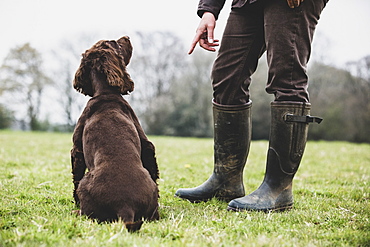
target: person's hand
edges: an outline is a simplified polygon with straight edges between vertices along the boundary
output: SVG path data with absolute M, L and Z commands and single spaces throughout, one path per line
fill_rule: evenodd
M 205 12 L 203 15 L 199 25 L 197 29 L 196 34 L 191 44 L 191 46 L 188 53 L 190 55 L 194 50 L 197 43 L 199 42 L 199 45 L 206 50 L 211 51 L 216 51 L 214 47 L 220 45 L 218 44 L 219 40 L 214 40 L 214 31 L 216 23 L 216 20 L 213 14 L 209 12 Z
M 291 8 L 299 7 L 299 5 L 305 0 L 287 0 L 288 6 Z

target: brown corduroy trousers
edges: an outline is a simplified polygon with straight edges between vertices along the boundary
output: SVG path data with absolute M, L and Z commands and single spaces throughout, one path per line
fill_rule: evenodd
M 308 88 L 308 79 L 306 70 L 311 51 L 311 45 L 314 32 L 322 11 L 328 0 L 305 0 L 298 8 L 290 9 L 285 0 L 260 0 L 252 4 L 247 4 L 239 9 L 232 9 L 225 28 L 217 58 L 212 69 L 212 82 L 215 102 L 224 105 L 243 105 L 249 103 L 249 88 L 251 81 L 251 76 L 256 70 L 259 59 L 266 50 L 268 69 L 268 79 L 266 87 L 266 92 L 275 95 L 275 101 L 286 101 L 309 102 Z

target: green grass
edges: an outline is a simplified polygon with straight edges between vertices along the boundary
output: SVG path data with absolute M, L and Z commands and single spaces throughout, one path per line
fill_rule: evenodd
M 309 142 L 300 168 L 294 180 L 295 205 L 292 211 L 280 213 L 247 212 L 239 213 L 225 211 L 227 203 L 214 200 L 204 203 L 192 204 L 174 197 L 175 191 L 181 187 L 197 186 L 209 177 L 213 167 L 213 145 L 211 139 L 180 138 L 168 137 L 150 137 L 156 146 L 158 161 L 161 173 L 160 188 L 160 208 L 161 220 L 144 224 L 139 233 L 129 234 L 120 222 L 109 224 L 99 224 L 84 217 L 80 217 L 70 214 L 75 208 L 72 202 L 72 188 L 69 153 L 71 146 L 71 134 L 19 132 L 0 131 L 0 246 L 171 246 L 370 246 L 370 191 L 369 187 L 370 175 L 370 145 L 339 142 Z M 268 143 L 264 141 L 252 142 L 250 155 L 244 173 L 246 191 L 250 192 L 257 188 L 263 178 L 266 151 Z

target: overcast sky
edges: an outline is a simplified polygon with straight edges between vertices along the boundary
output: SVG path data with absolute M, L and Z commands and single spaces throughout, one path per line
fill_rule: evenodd
M 183 39 L 186 46 L 183 53 L 186 53 L 200 19 L 196 15 L 198 0 L 107 0 L 103 1 L 85 0 L 0 0 L 0 31 L 1 35 L 0 58 L 0 63 L 11 48 L 29 42 L 32 46 L 41 51 L 45 51 L 53 49 L 60 44 L 60 40 L 73 40 L 78 34 L 91 32 L 98 33 L 101 39 L 114 39 L 121 35 L 136 31 L 150 31 L 163 30 L 175 32 Z M 358 60 L 366 55 L 370 55 L 370 0 L 330 0 L 319 22 L 314 42 L 316 47 L 320 47 L 316 51 L 325 55 L 325 61 L 334 65 L 343 66 L 345 62 L 352 60 Z M 227 0 L 216 28 L 216 36 L 220 38 L 227 17 L 230 10 L 231 0 Z

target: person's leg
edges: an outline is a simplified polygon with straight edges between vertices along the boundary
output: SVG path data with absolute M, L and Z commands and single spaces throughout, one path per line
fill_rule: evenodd
M 257 66 L 258 59 L 264 50 L 263 23 L 263 18 L 261 4 L 252 7 L 235 10 L 231 12 L 222 40 L 218 56 L 214 64 L 212 75 L 214 94 L 213 110 L 214 124 L 214 169 L 213 173 L 208 180 L 198 187 L 194 188 L 179 189 L 175 195 L 181 198 L 193 201 L 205 201 L 215 197 L 222 200 L 229 200 L 245 195 L 243 181 L 243 171 L 249 150 L 251 135 L 251 103 L 249 96 L 248 88 L 250 83 L 250 77 L 255 70 Z
M 267 59 L 269 70 L 266 91 L 271 94 L 275 94 L 275 101 L 284 101 L 309 102 L 309 97 L 307 89 L 308 86 L 307 65 L 311 52 L 311 45 L 315 29 L 322 11 L 326 4 L 327 0 L 306 0 L 297 8 L 292 9 L 288 7 L 286 1 L 266 1 L 264 13 L 265 31 L 265 37 L 267 53 Z
M 293 204 L 292 183 L 293 178 L 299 167 L 305 147 L 307 138 L 308 124 L 312 122 L 320 123 L 322 119 L 309 116 L 310 112 L 310 106 L 307 89 L 306 65 L 309 59 L 311 43 L 314 30 L 321 12 L 325 5 L 325 0 L 305 0 L 298 9 L 291 9 L 287 6 L 285 1 L 272 1 L 266 2 L 265 11 L 265 36 L 268 54 L 269 76 L 266 91 L 275 94 L 275 100 L 271 105 L 271 121 L 269 147 L 267 157 L 265 178 L 259 188 L 251 194 L 244 197 L 232 200 L 227 209 L 236 211 L 243 210 L 283 210 L 291 208 Z
M 249 88 L 251 81 L 251 76 L 255 71 L 258 64 L 258 60 L 265 50 L 264 35 L 263 4 L 257 3 L 251 5 L 247 5 L 240 9 L 234 9 L 231 13 L 221 41 L 220 49 L 212 70 L 212 81 L 214 101 L 219 104 L 226 105 L 242 105 L 249 102 Z

